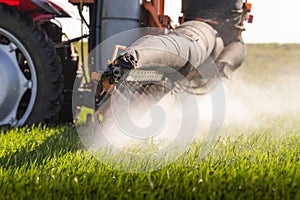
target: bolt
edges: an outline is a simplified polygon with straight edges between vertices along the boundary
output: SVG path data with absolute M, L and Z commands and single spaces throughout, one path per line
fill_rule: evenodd
M 16 50 L 18 48 L 14 43 L 10 42 L 9 46 L 10 48 L 10 52 L 12 52 Z
M 10 125 L 14 127 L 15 126 L 17 126 L 19 121 L 15 118 L 11 118 L 9 122 Z
M 28 80 L 22 85 L 28 89 L 32 89 L 32 85 L 33 85 L 31 80 Z

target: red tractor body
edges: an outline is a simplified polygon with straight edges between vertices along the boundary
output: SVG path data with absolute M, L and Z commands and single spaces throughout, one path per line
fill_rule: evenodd
M 20 0 L 0 0 L 0 3 L 4 3 L 11 6 L 20 6 L 21 2 Z

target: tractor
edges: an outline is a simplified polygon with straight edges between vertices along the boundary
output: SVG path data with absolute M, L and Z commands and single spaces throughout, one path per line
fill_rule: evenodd
M 119 85 L 118 68 L 114 67 L 104 73 L 109 63 L 113 63 L 119 49 L 131 44 L 143 35 L 152 34 L 163 34 L 171 29 L 171 20 L 169 16 L 164 15 L 164 0 L 71 0 L 64 2 L 57 0 L 0 0 L 0 125 L 17 126 L 22 126 L 26 124 L 41 123 L 74 122 L 74 116 L 81 105 L 98 110 L 111 95 L 108 91 L 111 88 L 116 89 L 116 85 Z M 75 5 L 78 9 L 78 14 L 83 26 L 88 27 L 88 34 L 75 38 L 69 38 L 63 32 L 63 28 L 57 19 L 64 17 L 74 17 L 72 10 Z M 132 70 L 130 76 L 134 78 L 133 89 L 140 78 L 142 87 L 158 93 L 161 88 L 152 87 L 150 83 L 142 84 L 143 80 L 152 81 L 164 77 L 160 81 L 173 79 L 154 71 Z M 82 51 L 80 64 L 78 52 L 72 43 L 81 41 L 81 50 L 83 50 L 83 39 L 87 39 L 89 55 L 87 59 L 87 67 Z M 241 12 L 246 15 L 250 10 L 246 1 Z M 89 13 L 88 20 L 83 16 L 83 7 L 88 7 Z M 200 87 L 210 81 L 202 83 L 205 79 L 198 81 Z M 156 29 L 140 29 L 144 27 L 156 27 Z M 105 89 L 105 81 L 110 82 L 109 86 Z M 120 33 L 128 32 L 124 39 Z M 114 51 L 111 62 L 107 63 L 111 55 Z M 74 102 L 74 96 L 82 102 Z M 130 77 L 125 77 L 124 81 L 129 82 Z M 202 66 L 205 72 L 205 61 Z M 176 84 L 172 83 L 171 89 Z M 252 21 L 252 16 L 248 19 Z M 116 35 L 113 39 L 109 39 Z
M 170 28 L 170 18 L 164 15 L 164 0 L 128 0 L 124 1 L 116 0 L 70 0 L 64 3 L 57 0 L 0 0 L 0 125 L 17 126 L 22 126 L 26 124 L 41 123 L 73 122 L 72 103 L 73 86 L 76 78 L 83 79 L 89 72 L 79 66 L 79 56 L 72 43 L 88 37 L 88 50 L 91 51 L 100 43 L 113 35 L 124 31 L 142 27 L 149 27 Z M 79 16 L 89 29 L 89 34 L 70 39 L 63 33 L 61 25 L 55 19 L 62 17 L 74 17 L 68 6 L 77 5 Z M 89 22 L 83 17 L 82 10 L 84 6 L 89 8 Z M 103 70 L 103 65 L 97 64 L 91 67 L 95 71 Z M 85 79 L 85 85 L 90 81 Z M 137 39 L 138 35 L 131 40 Z M 96 60 L 101 59 L 96 56 Z M 113 52 L 113 49 L 107 51 Z M 84 93 L 92 93 L 88 91 Z

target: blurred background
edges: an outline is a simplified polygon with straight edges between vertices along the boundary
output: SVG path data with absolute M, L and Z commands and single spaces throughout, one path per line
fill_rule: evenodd
M 252 10 L 251 14 L 254 15 L 254 20 L 252 24 L 246 24 L 246 32 L 244 32 L 243 36 L 246 43 L 300 43 L 300 29 L 298 25 L 300 18 L 299 12 L 300 5 L 300 1 L 294 0 L 277 1 L 269 0 L 250 0 L 247 2 L 252 3 Z M 75 37 L 80 35 L 81 31 L 80 26 L 80 20 L 72 19 L 60 19 L 59 21 L 63 24 L 64 30 L 69 36 L 71 38 Z M 178 17 L 181 11 L 181 0 L 165 0 L 165 13 L 170 16 L 172 20 L 176 23 L 178 22 Z M 68 2 L 68 0 L 60 0 L 63 2 Z M 77 9 L 74 7 L 75 11 Z

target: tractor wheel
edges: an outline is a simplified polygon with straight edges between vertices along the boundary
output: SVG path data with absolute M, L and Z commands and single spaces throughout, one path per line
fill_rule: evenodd
M 48 122 L 53 119 L 59 111 L 60 107 L 63 87 L 63 79 L 60 60 L 56 54 L 53 42 L 49 39 L 45 33 L 32 19 L 18 11 L 16 8 L 8 6 L 4 4 L 0 4 L 0 125 L 21 126 L 25 124 L 44 122 Z

